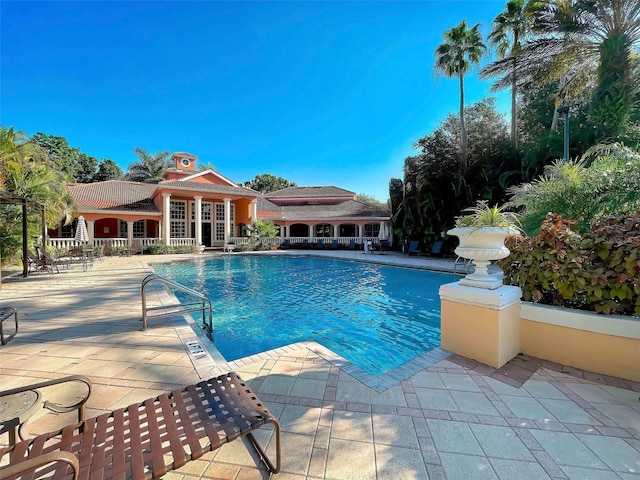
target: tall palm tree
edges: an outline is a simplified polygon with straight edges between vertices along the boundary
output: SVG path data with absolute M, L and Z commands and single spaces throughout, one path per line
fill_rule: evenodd
M 144 148 L 137 147 L 133 150 L 139 160 L 129 165 L 125 179 L 140 182 L 161 180 L 165 171 L 169 166 L 169 159 L 170 153 L 167 151 L 158 152 L 154 154 L 150 154 Z
M 460 106 L 461 146 L 461 172 L 463 179 L 467 169 L 467 136 L 464 118 L 464 76 L 474 64 L 478 64 L 486 49 L 479 31 L 480 23 L 468 30 L 465 19 L 459 25 L 445 32 L 443 38 L 444 42 L 437 47 L 435 68 L 436 72 L 450 78 L 458 77 L 460 92 Z
M 530 33 L 533 25 L 533 11 L 525 0 L 509 0 L 505 6 L 505 10 L 496 17 L 492 24 L 492 30 L 488 37 L 492 45 L 496 48 L 498 55 L 501 59 L 509 57 L 512 64 L 511 71 L 506 75 L 510 78 L 511 98 L 511 142 L 515 147 L 517 139 L 517 111 L 516 107 L 517 93 L 516 71 L 522 44 Z M 493 85 L 493 90 L 500 89 L 501 83 Z M 485 70 L 481 70 L 480 76 L 484 77 Z
M 537 36 L 521 48 L 519 61 L 516 68 L 519 88 L 535 88 L 541 83 L 560 82 L 559 100 L 575 95 L 590 87 L 595 91 L 590 106 L 591 121 L 597 128 L 596 139 L 614 139 L 624 128 L 633 108 L 634 98 L 638 87 L 632 76 L 633 49 L 640 43 L 640 2 L 636 0 L 536 0 L 535 24 L 534 28 Z M 491 76 L 510 71 L 512 64 L 508 57 L 485 68 L 485 74 Z

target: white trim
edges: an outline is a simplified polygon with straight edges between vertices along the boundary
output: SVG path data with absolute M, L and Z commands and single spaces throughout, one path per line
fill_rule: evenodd
M 521 319 L 541 323 L 570 328 L 610 335 L 636 339 L 640 339 L 640 318 L 636 318 L 617 315 L 605 315 L 565 308 L 546 305 L 535 304 L 528 302 L 522 302 L 521 307 Z
M 211 169 L 209 169 L 204 171 L 193 174 L 183 178 L 177 179 L 179 181 L 188 181 L 205 175 L 210 173 L 232 186 L 240 188 L 237 183 L 233 182 L 229 179 Z
M 440 299 L 484 308 L 492 310 L 502 310 L 519 303 L 522 294 L 520 287 L 508 286 L 503 286 L 493 290 L 471 287 L 462 285 L 458 282 L 443 284 L 439 289 Z

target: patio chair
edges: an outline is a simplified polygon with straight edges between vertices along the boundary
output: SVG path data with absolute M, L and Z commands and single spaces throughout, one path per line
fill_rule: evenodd
M 139 239 L 133 239 L 132 242 L 130 252 L 133 255 L 139 254 L 142 255 L 143 253 L 141 242 Z
M 318 240 L 315 246 L 316 249 L 323 249 L 324 247 L 324 242 L 322 240 Z
M 410 241 L 409 246 L 406 253 L 411 256 L 412 255 L 417 255 L 421 253 L 421 250 L 418 249 L 419 245 L 419 241 Z
M 56 264 L 49 258 L 39 256 L 30 251 L 27 252 L 28 258 L 28 263 L 29 271 L 36 272 L 60 273 Z
M 430 251 L 430 256 L 437 256 L 442 257 L 443 255 L 443 241 L 439 240 L 434 242 Z
M 349 242 L 348 249 L 351 250 L 355 250 L 357 247 L 356 241 L 353 239 L 352 238 Z
M 88 480 L 100 478 L 105 480 L 130 478 L 134 479 L 159 478 L 208 452 L 243 436 L 247 437 L 263 462 L 273 474 L 280 470 L 280 426 L 276 419 L 237 374 L 231 373 L 166 393 L 151 399 L 67 426 L 58 431 L 40 435 L 0 449 L 0 464 L 5 464 L 3 457 L 9 456 L 10 464 L 0 468 L 0 479 L 19 478 L 21 473 L 37 471 L 34 477 L 41 478 L 55 473 L 57 478 L 70 478 Z M 274 466 L 251 433 L 266 424 L 274 426 L 276 462 Z M 35 389 L 42 388 L 43 383 L 0 393 L 0 398 L 30 392 L 38 394 Z M 68 408 L 45 402 L 44 407 L 84 411 L 85 400 Z M 84 377 L 71 377 L 84 382 L 91 388 L 90 382 Z M 7 422 L 14 426 L 16 422 L 12 419 Z
M 113 254 L 113 244 L 111 240 L 105 240 L 103 244 L 103 255 L 108 256 L 112 256 Z
M 331 243 L 330 249 L 338 249 L 339 246 L 338 241 L 337 239 L 333 239 Z
M 284 239 L 282 243 L 279 248 L 282 249 L 289 249 L 291 245 L 290 244 L 290 240 L 288 239 Z

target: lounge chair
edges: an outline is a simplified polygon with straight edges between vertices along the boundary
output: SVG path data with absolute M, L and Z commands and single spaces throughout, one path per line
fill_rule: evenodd
M 337 239 L 333 239 L 331 243 L 330 249 L 338 249 L 339 246 L 338 241 Z
M 430 251 L 430 256 L 443 256 L 443 241 L 439 240 L 434 242 Z
M 71 472 L 75 479 L 131 479 L 158 478 L 242 436 L 247 436 L 260 458 L 271 472 L 276 473 L 280 470 L 280 426 L 276 419 L 237 374 L 233 372 L 193 385 L 162 394 L 157 397 L 89 419 L 84 419 L 84 407 L 91 390 L 91 382 L 84 377 L 75 376 L 2 392 L 0 397 L 34 392 L 39 395 L 38 390 L 66 381 L 84 382 L 90 391 L 75 405 L 65 406 L 45 402 L 43 407 L 57 412 L 78 410 L 80 423 L 67 426 L 56 432 L 39 435 L 34 438 L 20 441 L 0 450 L 0 465 L 5 455 L 10 455 L 10 465 L 0 468 L 0 478 L 14 478 L 24 472 L 33 472 L 39 468 L 35 477 L 40 478 L 56 473 L 58 478 L 68 478 Z M 276 462 L 274 466 L 251 433 L 266 424 L 274 426 Z M 14 418 L 0 424 L 0 432 L 11 431 L 20 433 L 23 424 L 18 425 Z
M 324 242 L 322 240 L 318 240 L 315 246 L 316 249 L 323 249 L 324 247 Z
M 410 241 L 409 246 L 406 253 L 409 255 L 417 255 L 421 253 L 421 250 L 418 249 L 419 245 L 419 241 Z
M 27 252 L 28 257 L 28 261 L 29 271 L 37 272 L 60 273 L 57 265 L 51 258 L 43 257 L 37 255 L 30 251 Z
M 0 307 L 0 344 L 5 345 L 17 334 L 18 330 L 18 313 L 16 309 L 12 307 Z M 13 316 L 14 322 L 14 326 L 12 334 L 5 335 L 4 324 L 5 320 L 9 319 Z
M 353 239 L 352 238 L 349 242 L 348 249 L 353 250 L 355 250 L 357 247 L 356 241 Z
M 290 243 L 289 239 L 284 239 L 281 245 L 280 244 L 280 249 L 289 249 L 290 247 Z

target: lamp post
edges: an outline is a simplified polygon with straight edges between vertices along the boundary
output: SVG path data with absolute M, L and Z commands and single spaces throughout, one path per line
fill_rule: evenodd
M 569 105 L 563 105 L 557 109 L 559 114 L 564 114 L 564 161 L 567 162 L 569 161 Z

